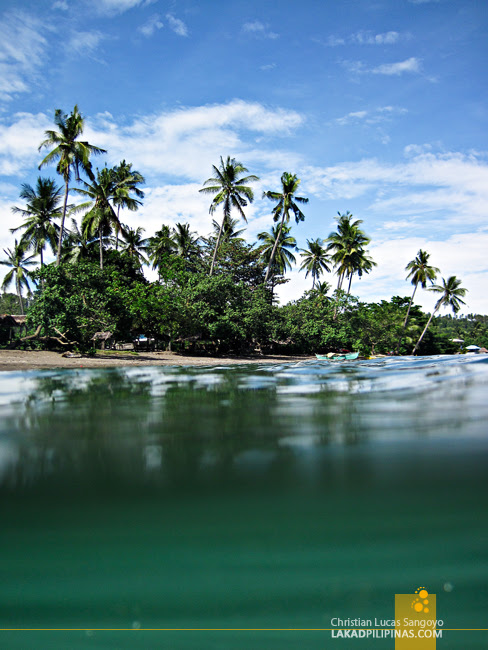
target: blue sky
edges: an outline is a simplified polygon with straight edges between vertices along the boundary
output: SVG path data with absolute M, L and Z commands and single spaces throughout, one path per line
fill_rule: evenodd
M 21 182 L 36 183 L 40 158 L 37 148 L 58 107 L 68 113 L 77 103 L 86 120 L 85 138 L 108 151 L 97 163 L 113 165 L 125 158 L 147 178 L 145 206 L 125 217 L 130 226 L 144 226 L 148 237 L 164 223 L 188 222 L 201 235 L 210 233 L 209 198 L 197 192 L 221 156 L 234 156 L 262 179 L 255 187 L 256 200 L 248 211 L 247 239 L 271 227 L 271 203 L 261 199 L 262 190 L 278 190 L 282 171 L 294 172 L 302 179 L 301 194 L 309 198 L 305 221 L 292 229 L 300 247 L 305 247 L 307 238 L 325 237 L 334 229 L 336 212 L 353 212 L 371 238 L 370 252 L 378 265 L 369 275 L 353 282 L 353 293 L 366 301 L 411 294 L 404 268 L 422 247 L 444 276 L 457 275 L 469 290 L 465 312 L 488 313 L 488 130 L 487 75 L 488 12 L 483 0 L 326 0 L 225 2 L 221 0 L 1 0 L 0 5 L 0 248 L 10 247 L 14 241 L 9 229 L 21 223 L 9 208 L 23 203 L 18 197 Z M 299 297 L 312 281 L 295 270 L 281 290 L 281 301 Z M 422 291 L 416 302 L 430 310 L 437 296 Z M 54 168 L 44 168 L 42 175 L 56 177 Z

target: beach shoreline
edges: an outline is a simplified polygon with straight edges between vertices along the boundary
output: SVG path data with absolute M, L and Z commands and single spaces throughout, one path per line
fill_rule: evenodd
M 141 352 L 135 353 L 131 351 L 114 352 L 110 351 L 99 351 L 95 357 L 82 356 L 68 357 L 63 357 L 61 353 L 49 351 L 25 350 L 0 350 L 0 371 L 17 371 L 46 369 L 89 368 L 132 367 L 147 366 L 210 366 L 281 363 L 289 363 L 312 360 L 316 357 L 307 356 L 269 355 L 229 356 L 220 357 L 184 355 L 172 352 Z

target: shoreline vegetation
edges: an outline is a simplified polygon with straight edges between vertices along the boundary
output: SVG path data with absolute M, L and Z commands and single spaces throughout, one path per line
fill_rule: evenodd
M 406 268 L 413 290 L 411 297 L 395 296 L 377 303 L 362 302 L 351 293 L 353 280 L 371 272 L 376 265 L 368 250 L 371 239 L 362 228 L 363 221 L 348 212 L 336 215 L 336 230 L 308 240 L 306 249 L 299 249 L 291 229 L 305 221 L 308 198 L 300 195 L 301 178 L 285 170 L 273 190 L 263 190 L 261 200 L 271 201 L 269 229 L 258 234 L 256 242 L 248 243 L 242 236 L 247 219 L 245 208 L 256 199 L 252 187 L 260 179 L 230 155 L 212 167 L 212 176 L 203 182 L 199 192 L 209 196 L 213 230 L 207 237 L 192 231 L 189 223 L 162 224 L 160 230 L 146 239 L 143 226 L 131 227 L 125 217 L 137 211 L 144 201 L 144 176 L 123 159 L 118 166 L 93 169 L 92 158 L 107 152 L 81 139 L 85 120 L 76 106 L 69 115 L 57 109 L 54 115 L 55 130 L 47 130 L 38 150 L 44 153 L 38 169 L 54 164 L 62 184 L 40 176 L 34 188 L 24 183 L 19 194 L 25 205 L 11 209 L 24 220 L 10 232 L 22 232 L 0 263 L 8 268 L 2 284 L 3 291 L 15 286 L 17 307 L 0 298 L 0 315 L 19 313 L 27 317 L 22 337 L 0 320 L 0 347 L 36 350 L 61 350 L 92 354 L 101 341 L 109 337 L 112 343 L 127 343 L 140 337 L 153 340 L 155 349 L 200 358 L 265 359 L 267 355 L 306 355 L 357 350 L 361 355 L 388 354 L 438 354 L 459 352 L 457 340 L 488 346 L 487 317 L 472 315 L 457 320 L 466 291 L 457 276 L 439 279 L 439 269 L 431 265 L 428 252 L 420 250 Z M 280 307 L 275 298 L 276 287 L 289 281 L 286 274 L 296 262 L 312 283 L 301 298 Z M 440 294 L 429 316 L 413 303 L 418 287 Z M 143 267 L 151 265 L 159 279 L 150 283 L 144 275 Z M 448 308 L 455 316 L 439 317 L 440 308 Z M 50 250 L 56 261 L 45 264 L 45 255 Z M 75 194 L 82 200 L 71 203 Z

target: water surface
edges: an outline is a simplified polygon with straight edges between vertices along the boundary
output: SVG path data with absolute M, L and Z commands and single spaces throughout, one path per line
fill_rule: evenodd
M 0 627 L 5 628 L 77 628 L 76 632 L 0 632 L 0 647 L 11 648 L 314 648 L 337 647 L 329 632 L 250 631 L 255 628 L 330 628 L 331 617 L 393 618 L 395 593 L 409 593 L 422 585 L 437 595 L 437 614 L 449 628 L 487 628 L 488 529 L 487 428 L 488 357 L 468 356 L 401 358 L 346 363 L 312 362 L 224 367 L 169 367 L 0 373 Z M 444 648 L 485 648 L 488 644 L 486 633 L 449 633 L 441 640 Z M 246 628 L 245 632 L 149 632 L 148 628 Z M 392 641 L 355 641 L 362 648 L 393 647 Z M 104 631 L 100 628 L 131 629 L 127 631 Z

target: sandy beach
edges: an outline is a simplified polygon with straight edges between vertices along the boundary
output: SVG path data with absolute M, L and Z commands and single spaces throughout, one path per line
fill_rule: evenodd
M 158 366 L 162 365 L 175 366 L 215 366 L 241 364 L 288 363 L 314 359 L 314 357 L 300 356 L 266 355 L 258 356 L 215 357 L 187 356 L 170 352 L 144 352 L 136 353 L 128 351 L 106 352 L 99 351 L 95 357 L 63 357 L 61 353 L 45 351 L 0 350 L 0 371 L 12 371 L 57 368 L 96 368 L 130 366 Z

